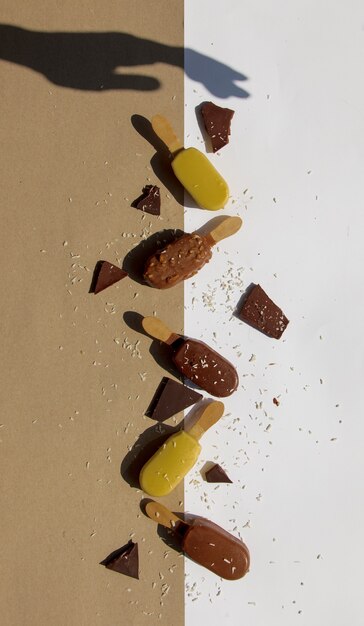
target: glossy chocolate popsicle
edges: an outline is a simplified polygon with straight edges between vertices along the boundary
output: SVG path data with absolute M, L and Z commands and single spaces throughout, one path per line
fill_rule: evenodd
M 210 394 L 217 397 L 225 397 L 231 395 L 237 388 L 239 381 L 237 372 L 235 368 L 232 364 L 206 344 L 201 341 L 184 337 L 171 331 L 162 321 L 155 317 L 144 317 L 142 323 L 143 327 L 146 332 L 153 337 L 171 346 L 172 350 L 172 360 L 179 371 L 187 378 Z
M 236 580 L 241 578 L 249 571 L 250 557 L 248 548 L 242 541 L 211 521 L 204 518 L 191 516 L 191 521 L 184 521 L 159 503 L 150 500 L 145 508 L 146 514 L 157 523 L 174 530 L 181 540 L 182 549 L 191 559 L 223 578 L 230 580 Z
M 144 271 L 144 277 L 148 284 L 159 289 L 169 288 L 193 276 L 211 259 L 212 253 L 211 249 L 216 243 L 238 231 L 243 223 L 239 216 L 227 216 L 212 220 L 206 225 L 204 234 L 194 233 L 186 233 L 162 249 L 153 254 L 147 261 Z

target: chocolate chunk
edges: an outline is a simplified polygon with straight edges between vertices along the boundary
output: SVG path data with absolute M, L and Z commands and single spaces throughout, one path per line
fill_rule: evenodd
M 234 114 L 233 110 L 226 108 L 220 107 L 211 102 L 205 102 L 201 108 L 201 112 L 206 130 L 211 140 L 213 152 L 216 152 L 229 143 L 230 127 L 231 120 Z
M 138 544 L 130 540 L 127 544 L 110 554 L 102 563 L 107 568 L 114 571 L 134 578 L 139 579 L 139 575 L 138 571 L 139 567 L 138 548 Z
M 160 208 L 161 204 L 160 199 L 160 190 L 158 186 L 148 185 L 143 188 L 143 194 L 132 203 L 132 206 L 144 212 L 154 215 L 159 216 L 160 214 Z
M 205 474 L 205 478 L 207 482 L 212 483 L 232 483 L 232 482 L 224 470 L 219 464 L 216 464 L 210 468 Z
M 182 384 L 167 377 L 164 377 L 159 385 L 146 414 L 153 419 L 157 421 L 162 422 L 202 399 L 202 394 L 198 393 Z
M 97 264 L 95 271 L 98 271 L 97 275 L 95 279 L 94 293 L 96 294 L 108 287 L 119 281 L 127 276 L 127 273 L 123 270 L 107 261 L 102 261 Z
M 279 339 L 288 325 L 289 321 L 280 308 L 273 302 L 259 285 L 253 285 L 244 301 L 241 309 L 238 314 L 239 318 L 268 336 L 274 338 Z

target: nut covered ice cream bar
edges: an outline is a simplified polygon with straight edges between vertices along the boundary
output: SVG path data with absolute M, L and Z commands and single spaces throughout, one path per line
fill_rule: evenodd
M 191 516 L 191 521 L 185 521 L 157 502 L 149 501 L 144 510 L 148 516 L 159 524 L 175 531 L 181 540 L 182 549 L 186 555 L 196 562 L 223 578 L 230 580 L 236 580 L 241 578 L 249 571 L 250 561 L 250 556 L 248 548 L 242 541 L 211 521 L 197 516 Z
M 238 231 L 243 223 L 239 216 L 227 216 L 217 220 L 211 220 L 214 224 L 212 228 L 205 227 L 206 234 L 199 234 L 195 232 L 190 234 L 186 233 L 149 257 L 144 270 L 144 277 L 148 284 L 159 289 L 169 288 L 193 276 L 211 259 L 212 253 L 211 249 L 216 243 Z
M 210 394 L 217 397 L 225 397 L 231 395 L 237 388 L 239 381 L 238 375 L 235 368 L 231 363 L 202 341 L 184 337 L 171 331 L 162 321 L 155 317 L 144 317 L 142 323 L 143 327 L 146 332 L 153 337 L 171 346 L 172 352 L 172 360 L 179 371 L 187 378 Z
M 227 202 L 229 195 L 228 185 L 209 160 L 203 153 L 193 147 L 185 149 L 175 134 L 170 124 L 167 119 L 160 115 L 155 115 L 151 121 L 154 132 L 167 146 L 173 157 L 172 168 L 176 176 L 184 187 L 200 207 L 205 209 L 214 210 L 222 209 Z

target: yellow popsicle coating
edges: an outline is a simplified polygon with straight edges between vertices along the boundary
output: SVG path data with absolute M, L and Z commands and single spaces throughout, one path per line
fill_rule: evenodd
M 168 438 L 162 446 L 143 467 L 140 473 L 139 479 L 142 490 L 151 496 L 158 497 L 169 494 L 178 484 L 195 464 L 201 451 L 201 447 L 197 440 L 185 431 L 179 431 Z
M 172 163 L 174 173 L 199 206 L 205 209 L 214 210 L 222 209 L 227 202 L 229 194 L 228 185 L 222 177 L 204 154 L 195 148 L 191 147 L 178 152 Z

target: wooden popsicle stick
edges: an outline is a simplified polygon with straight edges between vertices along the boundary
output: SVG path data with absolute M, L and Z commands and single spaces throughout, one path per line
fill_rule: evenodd
M 193 426 L 186 431 L 192 436 L 198 441 L 208 429 L 216 423 L 222 416 L 225 408 L 223 402 L 219 401 L 214 401 L 205 406 L 201 414 L 198 419 L 193 425 Z
M 243 222 L 241 218 L 237 216 L 224 216 L 214 228 L 208 232 L 207 237 L 211 246 L 228 237 L 236 233 L 241 227 Z
M 151 121 L 152 127 L 157 136 L 165 143 L 172 155 L 183 148 L 183 145 L 178 138 L 173 129 L 169 121 L 163 116 L 158 114 L 152 117 Z
M 172 332 L 163 322 L 156 317 L 151 316 L 149 317 L 144 317 L 142 321 L 142 325 L 144 330 L 150 335 L 154 338 L 159 340 L 169 345 L 170 345 L 182 336 Z
M 159 503 L 154 501 L 149 501 L 145 507 L 145 511 L 149 518 L 162 525 L 173 530 L 176 529 L 177 525 L 184 524 L 186 523 L 178 517 L 163 505 Z

